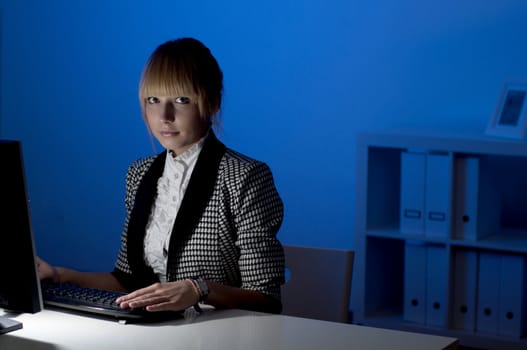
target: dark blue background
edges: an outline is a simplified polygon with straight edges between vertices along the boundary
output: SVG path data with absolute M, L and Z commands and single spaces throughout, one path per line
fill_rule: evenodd
M 504 81 L 527 78 L 527 2 L 523 0 L 480 1 L 476 0 L 375 0 L 367 1 L 345 0 L 190 1 L 120 0 L 1 0 L 1 92 L 0 137 L 22 139 L 24 151 L 38 253 L 52 263 L 87 270 L 109 270 L 113 267 L 124 217 L 124 175 L 129 162 L 153 152 L 140 112 L 137 96 L 138 79 L 146 58 L 161 41 L 189 35 L 205 41 L 219 61 L 225 73 L 225 95 L 221 138 L 228 146 L 270 164 L 285 205 L 285 220 L 279 237 L 286 243 L 343 248 L 354 248 L 355 133 L 362 130 L 396 127 L 432 128 L 469 131 L 482 134 L 496 107 Z

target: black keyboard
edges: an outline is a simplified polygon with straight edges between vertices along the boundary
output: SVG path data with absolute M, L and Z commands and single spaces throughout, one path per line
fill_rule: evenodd
M 149 312 L 144 309 L 122 309 L 115 301 L 118 297 L 125 294 L 122 293 L 91 288 L 68 284 L 42 283 L 42 294 L 44 305 L 66 309 L 105 316 L 110 316 L 122 320 L 146 320 L 144 321 L 173 319 L 182 317 L 182 313 L 174 312 Z

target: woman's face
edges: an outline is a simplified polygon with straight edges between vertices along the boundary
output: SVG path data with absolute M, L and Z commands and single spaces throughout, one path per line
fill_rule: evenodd
M 147 123 L 154 136 L 162 146 L 178 155 L 184 152 L 191 146 L 202 138 L 205 134 L 208 128 L 208 123 L 205 118 L 201 118 L 197 104 L 187 97 L 181 96 L 176 97 L 162 96 L 151 96 L 146 98 L 145 105 L 145 110 Z

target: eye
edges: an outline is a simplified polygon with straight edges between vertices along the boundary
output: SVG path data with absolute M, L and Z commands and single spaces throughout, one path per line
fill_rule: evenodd
M 153 96 L 150 96 L 146 98 L 146 102 L 149 104 L 155 104 L 160 102 L 158 98 Z
M 174 102 L 180 104 L 186 104 L 190 103 L 190 98 L 183 96 L 179 96 L 174 99 Z

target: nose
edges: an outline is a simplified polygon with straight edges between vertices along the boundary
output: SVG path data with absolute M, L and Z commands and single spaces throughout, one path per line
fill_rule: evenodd
M 162 122 L 173 122 L 175 118 L 175 111 L 174 107 L 172 103 L 164 103 L 161 109 L 160 114 L 160 118 Z

